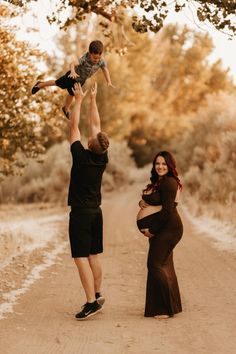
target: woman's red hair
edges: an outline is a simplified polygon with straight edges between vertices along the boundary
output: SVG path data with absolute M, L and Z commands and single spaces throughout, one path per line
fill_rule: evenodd
M 156 190 L 160 184 L 162 179 L 163 178 L 160 178 L 156 171 L 155 165 L 158 157 L 161 156 L 163 157 L 166 163 L 168 168 L 168 172 L 165 176 L 170 176 L 174 178 L 177 182 L 180 189 L 182 189 L 182 185 L 178 176 L 178 173 L 176 167 L 176 163 L 174 158 L 172 154 L 167 151 L 160 151 L 155 157 L 152 164 L 151 177 L 150 176 L 151 183 L 147 185 L 146 189 L 143 191 L 147 191 L 151 189 L 152 189 Z

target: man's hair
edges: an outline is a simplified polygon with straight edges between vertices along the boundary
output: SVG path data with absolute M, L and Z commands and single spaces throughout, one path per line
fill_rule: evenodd
M 109 140 L 107 134 L 104 132 L 99 132 L 97 135 L 97 137 L 99 144 L 104 151 L 106 151 L 108 149 L 109 145 Z
M 93 41 L 92 41 L 89 46 L 89 52 L 95 54 L 102 54 L 103 50 L 103 43 L 101 41 L 97 40 Z
M 105 153 L 109 146 L 109 140 L 107 134 L 103 132 L 99 132 L 97 135 L 97 137 L 91 140 L 90 148 L 92 152 L 96 153 L 97 154 L 101 154 Z

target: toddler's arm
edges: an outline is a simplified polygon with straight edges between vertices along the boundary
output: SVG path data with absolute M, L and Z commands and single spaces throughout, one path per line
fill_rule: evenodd
M 69 77 L 70 77 L 74 79 L 77 79 L 75 78 L 79 77 L 79 73 L 78 75 L 75 71 L 75 66 L 79 64 L 77 60 L 74 58 L 70 65 L 70 72 Z
M 102 68 L 102 70 L 106 80 L 108 86 L 115 88 L 116 87 L 112 84 L 109 71 L 107 67 L 106 66 Z

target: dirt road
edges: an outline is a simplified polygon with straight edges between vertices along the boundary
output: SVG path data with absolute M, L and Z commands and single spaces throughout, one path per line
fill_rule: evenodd
M 183 216 L 184 226 L 184 235 L 182 241 L 176 248 L 174 258 L 183 304 L 183 313 L 171 319 L 161 321 L 143 317 L 145 291 L 147 240 L 138 233 L 135 224 L 136 204 L 138 197 L 136 188 L 131 188 L 127 191 L 117 193 L 110 198 L 104 198 L 103 209 L 105 220 L 105 251 L 102 257 L 104 269 L 104 293 L 106 300 L 103 311 L 86 321 L 78 322 L 73 318 L 85 300 L 75 267 L 71 260 L 68 246 L 53 265 L 43 272 L 43 277 L 35 282 L 14 307 L 14 312 L 8 314 L 0 322 L 0 350 L 1 354 L 119 354 L 150 354 L 154 353 L 169 354 L 232 354 L 236 352 L 235 330 L 236 326 L 236 284 L 235 279 L 236 253 L 216 250 L 211 240 L 196 232 L 193 226 Z M 67 226 L 64 220 L 63 237 L 67 241 Z

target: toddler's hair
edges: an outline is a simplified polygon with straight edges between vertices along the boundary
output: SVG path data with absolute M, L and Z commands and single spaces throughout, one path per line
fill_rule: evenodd
M 103 50 L 103 43 L 101 41 L 97 40 L 93 41 L 92 41 L 89 46 L 89 52 L 95 54 L 102 54 Z

